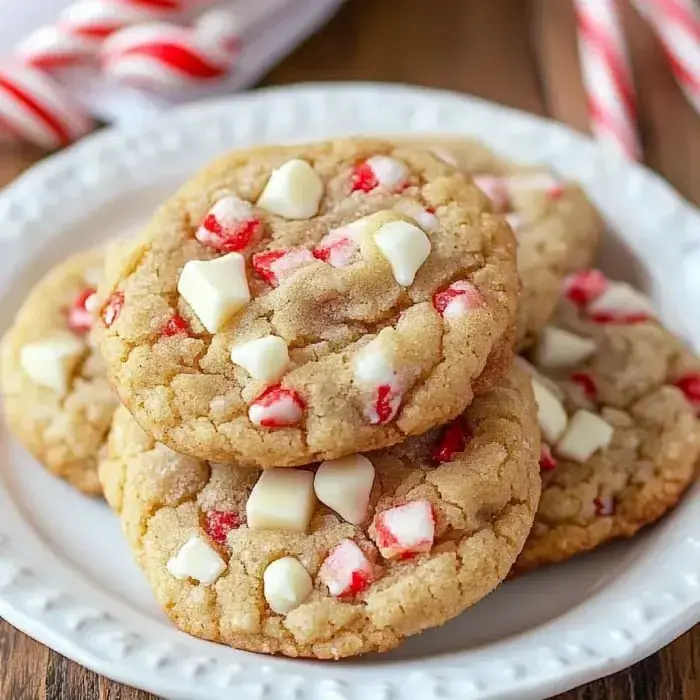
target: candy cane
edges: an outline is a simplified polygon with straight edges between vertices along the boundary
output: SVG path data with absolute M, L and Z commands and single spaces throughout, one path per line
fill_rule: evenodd
M 576 10 L 580 56 L 583 78 L 587 93 L 591 125 L 596 136 L 601 142 L 609 144 L 631 158 L 638 159 L 642 154 L 636 130 L 637 109 L 632 79 L 619 19 L 614 0 L 573 0 Z
M 51 149 L 66 145 L 90 131 L 92 127 L 92 121 L 71 98 L 66 91 L 43 72 L 33 67 L 13 63 L 0 67 L 0 131 L 11 138 L 30 141 L 46 148 Z
M 647 19 L 660 40 L 675 78 L 693 108 L 700 113 L 700 7 L 692 0 L 634 0 L 634 4 L 642 15 Z
M 103 50 L 102 63 L 105 73 L 120 82 L 158 91 L 170 91 L 218 79 L 230 73 L 239 50 L 239 31 L 234 17 L 229 11 L 213 10 L 202 15 L 191 29 L 164 23 L 152 23 L 126 29 L 116 33 L 106 41 Z
M 39 28 L 28 36 L 17 48 L 17 56 L 29 65 L 51 71 L 57 69 L 94 60 L 103 41 L 110 35 L 123 28 L 173 15 L 186 9 L 199 0 L 77 0 L 62 13 L 55 24 Z

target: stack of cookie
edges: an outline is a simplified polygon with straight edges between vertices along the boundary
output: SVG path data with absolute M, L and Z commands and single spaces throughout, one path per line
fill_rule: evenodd
M 700 445 L 700 362 L 656 321 L 650 304 L 635 290 L 589 269 L 602 225 L 581 189 L 545 171 L 511 166 L 474 142 L 350 140 L 292 147 L 271 147 L 229 154 L 206 169 L 163 206 L 137 239 L 73 257 L 38 284 L 2 343 L 2 379 L 10 427 L 42 463 L 86 493 L 102 492 L 121 519 L 126 538 L 164 610 L 181 629 L 199 637 L 254 651 L 321 658 L 337 658 L 393 648 L 408 636 L 451 619 L 492 591 L 508 576 L 588 550 L 615 536 L 629 536 L 673 505 L 691 480 Z

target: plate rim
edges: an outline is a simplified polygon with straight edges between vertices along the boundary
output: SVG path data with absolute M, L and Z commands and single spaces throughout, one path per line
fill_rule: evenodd
M 340 108 L 356 108 L 357 123 L 366 126 L 346 133 L 358 133 L 368 128 L 359 107 L 381 96 L 397 108 L 386 120 L 394 129 L 368 129 L 375 133 L 424 133 L 424 124 L 458 123 L 454 115 L 461 114 L 473 131 L 427 129 L 433 135 L 485 136 L 486 121 L 502 124 L 508 147 L 499 149 L 512 158 L 518 140 L 543 136 L 541 159 L 593 187 L 598 179 L 623 182 L 647 194 L 661 212 L 624 241 L 653 258 L 662 256 L 664 268 L 683 264 L 685 256 L 700 262 L 700 214 L 659 176 L 646 168 L 600 150 L 590 139 L 550 120 L 459 93 L 395 84 L 351 82 L 347 83 L 312 83 L 266 88 L 182 107 L 157 122 L 151 120 L 141 128 L 110 128 L 42 161 L 0 192 L 0 238 L 14 250 L 30 227 L 50 238 L 86 212 L 52 217 L 67 187 L 93 213 L 109 200 L 99 189 L 112 180 L 130 173 L 138 183 L 140 166 L 157 155 L 165 164 L 202 123 L 215 126 L 213 139 L 225 140 L 225 132 L 238 143 L 262 130 L 254 118 L 267 103 L 267 128 L 278 134 L 293 134 L 294 120 L 272 108 L 277 100 L 288 103 L 301 114 L 312 108 L 338 115 Z M 30 610 L 36 599 L 16 588 L 19 581 L 31 576 L 48 601 L 70 597 L 36 575 L 36 543 L 21 555 L 13 548 L 13 533 L 32 536 L 32 529 L 20 520 L 3 481 L 0 485 L 0 616 L 34 638 L 79 663 L 117 681 L 173 697 L 222 697 L 233 688 L 249 687 L 262 695 L 277 683 L 292 683 L 294 699 L 334 696 L 339 699 L 367 697 L 412 699 L 420 686 L 443 698 L 539 698 L 619 670 L 645 657 L 700 621 L 700 580 L 693 572 L 700 570 L 700 537 L 691 530 L 690 505 L 700 514 L 700 492 L 683 512 L 690 534 L 682 540 L 684 569 L 675 573 L 684 585 L 661 585 L 659 576 L 647 586 L 649 594 L 672 598 L 659 609 L 648 602 L 625 608 L 632 616 L 625 626 L 605 631 L 620 634 L 609 646 L 577 642 L 575 652 L 533 647 L 526 657 L 540 664 L 539 677 L 524 661 L 494 662 L 478 677 L 454 666 L 454 660 L 441 658 L 431 671 L 419 670 L 420 660 L 398 661 L 367 670 L 363 679 L 350 684 L 340 665 L 318 667 L 336 669 L 331 673 L 310 672 L 309 663 L 245 655 L 255 669 L 226 680 L 207 667 L 197 667 L 174 682 L 144 663 L 137 669 L 129 665 L 146 650 L 138 644 L 130 649 L 128 628 L 112 615 L 94 620 L 75 602 L 62 609 Z M 663 246 L 652 238 L 659 226 L 681 226 L 678 246 Z M 486 645 L 474 655 L 488 657 L 494 648 L 509 648 L 529 638 L 527 633 Z M 222 117 L 247 110 L 254 116 L 234 133 Z M 103 641 L 126 635 L 121 655 L 108 654 Z M 596 203 L 614 217 L 615 212 L 606 197 L 594 187 Z M 663 291 L 671 301 L 679 299 L 680 282 Z M 72 637 L 65 626 L 72 615 L 79 620 Z M 70 172 L 74 180 L 51 192 Z M 31 260 L 35 250 L 12 253 Z M 626 235 L 622 221 L 613 221 L 622 237 Z M 292 663 L 308 672 L 286 672 Z M 393 674 L 400 667 L 410 669 L 410 674 Z M 700 324 L 692 333 L 700 340 Z M 103 648 L 89 648 L 99 639 Z M 449 653 L 450 658 L 471 652 Z M 246 652 L 228 651 L 235 657 Z

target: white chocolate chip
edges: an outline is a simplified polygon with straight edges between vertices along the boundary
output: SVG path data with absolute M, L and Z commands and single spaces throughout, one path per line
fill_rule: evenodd
M 615 430 L 603 419 L 597 415 L 586 410 L 578 410 L 571 419 L 568 429 L 556 446 L 555 450 L 557 454 L 566 459 L 581 463 L 586 462 L 596 451 L 608 448 Z
M 167 562 L 167 568 L 171 575 L 178 579 L 183 580 L 190 578 L 206 585 L 213 584 L 226 568 L 226 564 L 216 551 L 205 541 L 197 536 L 193 536 L 180 549 L 177 554 Z
M 431 246 L 430 241 L 422 229 L 405 221 L 394 221 L 382 225 L 374 232 L 374 241 L 382 254 L 390 264 L 393 276 L 397 283 L 403 286 L 410 286 L 414 281 L 416 274 L 431 252 Z
M 535 361 L 539 366 L 549 369 L 558 369 L 574 367 L 582 363 L 594 354 L 596 349 L 596 344 L 594 340 L 576 335 L 568 331 L 551 326 L 547 326 L 540 332 L 535 352 Z
M 250 294 L 247 282 L 244 257 L 237 253 L 231 253 L 215 259 L 206 261 L 194 260 L 188 261 L 183 268 L 178 283 L 178 292 L 189 305 L 209 333 L 216 333 L 237 313 L 250 302 Z
M 269 530 L 276 529 L 288 531 L 305 532 L 308 528 L 315 506 L 314 483 L 314 473 L 305 470 L 286 468 L 274 468 L 263 471 L 251 492 L 246 505 L 247 525 L 252 530 Z
M 269 564 L 263 574 L 263 587 L 265 599 L 273 612 L 284 615 L 295 609 L 308 598 L 313 588 L 312 578 L 300 562 L 293 557 L 282 557 Z
M 380 187 L 393 191 L 399 189 L 405 182 L 408 177 L 409 173 L 408 169 L 405 164 L 398 160 L 387 156 L 378 155 L 371 157 L 366 160 L 366 164 L 370 167 Z
M 604 292 L 589 304 L 586 308 L 586 313 L 591 316 L 608 315 L 620 320 L 632 317 L 645 317 L 654 318 L 656 314 L 654 308 L 646 297 L 628 284 L 620 282 L 610 282 Z
M 323 182 L 312 166 L 304 160 L 294 159 L 285 163 L 273 171 L 264 190 L 257 201 L 258 206 L 287 219 L 307 219 L 316 215 L 324 190 Z
M 82 340 L 69 333 L 60 333 L 48 339 L 27 344 L 22 347 L 20 353 L 20 364 L 25 373 L 37 384 L 50 389 L 62 396 L 68 391 L 72 375 L 86 348 Z
M 316 495 L 321 502 L 338 513 L 343 519 L 352 524 L 359 525 L 365 520 L 371 492 L 375 476 L 375 471 L 371 461 L 361 454 L 356 454 L 341 458 L 322 462 L 318 468 L 314 480 L 314 488 Z
M 538 409 L 538 421 L 540 429 L 546 441 L 551 444 L 555 443 L 564 433 L 566 429 L 568 420 L 566 412 L 560 400 L 547 388 L 542 384 L 533 378 L 532 385 L 534 395 Z
M 232 362 L 242 367 L 250 374 L 253 379 L 264 382 L 274 382 L 280 379 L 288 368 L 290 361 L 286 342 L 281 337 L 270 335 L 235 346 L 231 349 L 231 358 Z

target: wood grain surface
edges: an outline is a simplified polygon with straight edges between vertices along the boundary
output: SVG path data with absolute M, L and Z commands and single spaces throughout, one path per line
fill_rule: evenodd
M 587 131 L 586 99 L 581 86 L 572 9 L 568 0 L 349 0 L 336 17 L 261 81 L 266 85 L 318 80 L 375 80 L 411 83 L 471 93 L 500 103 L 559 119 L 578 129 Z M 685 197 L 700 205 L 700 119 L 684 101 L 666 66 L 653 33 L 625 3 L 625 31 L 629 41 L 640 104 L 640 124 L 646 163 L 667 178 Z M 121 686 L 86 670 L 37 643 L 0 621 L 0 700 L 153 700 L 148 694 Z M 695 628 L 661 651 L 629 669 L 559 696 L 556 700 L 700 700 L 700 627 Z M 29 147 L 0 147 L 0 187 L 42 156 Z

